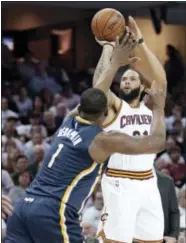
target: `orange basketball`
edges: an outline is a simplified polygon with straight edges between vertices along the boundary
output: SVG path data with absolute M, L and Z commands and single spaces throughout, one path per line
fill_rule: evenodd
M 117 36 L 121 37 L 124 35 L 125 27 L 125 20 L 122 14 L 118 11 L 114 9 L 110 8 L 106 8 L 101 10 L 95 14 L 92 20 L 91 26 L 93 34 L 100 40 L 110 41 L 115 41 L 116 37 Z

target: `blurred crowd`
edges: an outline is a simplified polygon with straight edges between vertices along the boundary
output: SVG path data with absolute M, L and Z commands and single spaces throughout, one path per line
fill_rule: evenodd
M 65 67 L 65 63 L 60 55 L 53 57 L 46 61 L 39 61 L 29 52 L 22 58 L 15 59 L 6 46 L 2 45 L 2 98 L 1 102 L 2 112 L 2 121 L 1 125 L 2 133 L 2 192 L 10 198 L 13 204 L 22 195 L 33 179 L 42 164 L 43 159 L 52 141 L 53 136 L 62 122 L 67 113 L 78 105 L 80 98 L 80 94 L 86 89 L 92 86 L 93 70 L 69 70 Z M 186 210 L 185 194 L 183 192 L 186 187 L 186 100 L 185 69 L 179 53 L 173 46 L 167 45 L 167 52 L 168 58 L 165 66 L 168 82 L 168 90 L 166 106 L 166 115 L 165 120 L 167 128 L 167 133 L 166 150 L 156 156 L 155 167 L 160 171 L 172 177 L 174 181 L 180 209 L 181 228 L 186 228 L 185 222 Z M 100 219 L 103 207 L 103 199 L 100 185 L 99 184 L 92 196 L 88 201 L 82 214 L 82 223 L 85 237 L 91 237 L 95 236 L 98 223 Z M 115 93 L 118 93 L 119 87 L 119 82 L 115 80 L 112 88 Z M 183 242 L 183 235 L 181 232 L 179 243 Z M 4 221 L 2 227 L 6 228 Z

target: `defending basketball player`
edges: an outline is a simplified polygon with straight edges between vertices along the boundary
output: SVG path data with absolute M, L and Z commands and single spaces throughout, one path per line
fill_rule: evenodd
M 154 118 L 152 113 L 141 99 L 144 92 L 144 88 L 150 86 L 152 80 L 157 80 L 157 85 L 166 96 L 166 82 L 165 73 L 161 64 L 147 46 L 143 39 L 141 32 L 133 18 L 129 16 L 129 29 L 125 28 L 128 32 L 125 36 L 125 42 L 126 48 L 121 49 L 118 38 L 115 43 L 99 42 L 103 47 L 103 51 L 99 62 L 95 72 L 93 83 L 94 87 L 98 88 L 105 92 L 108 98 L 109 106 L 108 115 L 103 124 L 104 130 L 109 131 L 114 130 L 125 133 L 131 136 L 145 136 L 151 134 L 151 124 Z M 140 155 L 128 155 L 119 153 L 115 153 L 110 157 L 107 169 L 102 179 L 102 186 L 105 208 L 103 220 L 100 224 L 98 237 L 99 236 L 100 242 L 120 242 L 131 243 L 133 240 L 137 242 L 159 242 L 163 241 L 164 222 L 162 206 L 156 179 L 153 173 L 153 164 L 155 156 L 153 153 Z M 120 86 L 120 97 L 118 97 L 109 90 L 114 77 L 119 67 L 113 65 L 113 59 L 116 51 L 122 51 L 125 58 L 125 65 L 131 64 L 132 69 L 128 69 L 122 76 Z M 133 39 L 139 43 L 133 53 L 128 50 L 127 46 Z M 130 58 L 137 53 L 142 62 Z M 141 78 L 138 72 L 133 70 L 138 70 L 145 78 L 143 84 Z
M 102 131 L 101 126 L 104 119 L 107 114 L 107 99 L 105 95 L 101 90 L 95 89 L 90 89 L 84 92 L 81 98 L 79 109 L 79 116 L 74 117 L 69 116 L 61 126 L 54 137 L 53 142 L 42 164 L 42 167 L 22 198 L 15 204 L 13 215 L 8 219 L 7 226 L 7 236 L 4 243 L 83 243 L 84 239 L 82 235 L 82 231 L 79 220 L 79 215 L 87 198 L 91 195 L 104 169 L 104 163 L 111 154 L 115 152 L 130 154 L 136 154 L 158 152 L 164 148 L 165 136 L 164 125 L 162 114 L 162 104 L 166 101 L 161 91 L 159 91 L 153 87 L 147 91 L 152 99 L 153 105 L 154 121 L 152 125 L 152 135 L 142 138 L 133 138 L 127 135 L 116 132 L 107 133 Z

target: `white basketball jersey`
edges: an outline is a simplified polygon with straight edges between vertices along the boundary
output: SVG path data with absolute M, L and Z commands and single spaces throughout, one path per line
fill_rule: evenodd
M 119 111 L 116 117 L 112 123 L 104 128 L 105 131 L 116 131 L 121 132 L 127 134 L 131 136 L 146 136 L 150 134 L 151 125 L 153 117 L 152 111 L 145 106 L 143 102 L 141 102 L 139 108 L 132 108 L 129 104 L 124 101 L 121 101 L 121 106 Z M 128 155 L 117 153 L 111 154 L 108 164 L 108 168 L 131 171 L 144 171 L 152 169 L 155 157 L 155 154 L 130 155 Z

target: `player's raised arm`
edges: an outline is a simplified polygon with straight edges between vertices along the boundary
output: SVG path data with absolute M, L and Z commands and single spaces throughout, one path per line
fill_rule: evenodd
M 115 95 L 111 93 L 110 88 L 111 85 L 114 77 L 119 68 L 122 66 L 128 65 L 128 64 L 136 62 L 140 59 L 136 57 L 130 58 L 131 51 L 133 50 L 137 43 L 133 35 L 129 32 L 128 31 L 120 44 L 119 39 L 119 37 L 116 38 L 116 41 L 115 46 L 111 55 L 110 59 L 106 61 L 106 59 L 109 55 L 107 56 L 106 52 L 109 49 L 105 49 L 105 53 L 103 52 L 94 77 L 93 81 L 94 85 L 94 88 L 97 88 L 103 91 L 107 96 L 110 103 L 114 102 L 113 99 L 120 99 L 115 96 Z
M 131 31 L 135 34 L 137 39 L 143 41 L 135 48 L 134 55 L 137 55 L 143 61 L 131 65 L 134 69 L 140 73 L 145 77 L 144 81 L 146 85 L 150 87 L 151 85 L 152 80 L 157 80 L 157 81 L 161 86 L 165 93 L 166 93 L 167 87 L 166 75 L 163 66 L 155 55 L 148 47 L 146 43 L 143 39 L 142 33 L 137 25 L 136 21 L 130 15 L 129 20 L 129 25 L 130 31 Z
M 157 153 L 163 150 L 165 145 L 166 132 L 164 118 L 164 112 L 165 96 L 162 90 L 156 89 L 152 87 L 152 89 L 146 91 L 149 95 L 152 101 L 153 107 L 152 106 L 153 114 L 153 120 L 151 130 L 151 135 L 142 137 L 133 137 L 117 132 L 113 132 L 115 131 L 109 133 L 103 132 L 97 135 L 90 148 L 90 153 L 92 157 L 98 161 L 103 161 L 114 152 L 133 155 L 140 154 L 146 154 Z
M 98 63 L 95 70 L 93 78 L 93 87 L 95 87 L 100 77 L 106 70 L 110 62 L 112 54 L 115 44 L 114 42 L 108 43 L 110 42 L 104 41 L 100 41 L 96 39 L 97 42 L 102 46 L 103 46 L 102 53 Z M 111 90 L 109 88 L 107 95 L 108 101 L 110 106 L 113 106 L 114 103 L 117 98 Z

